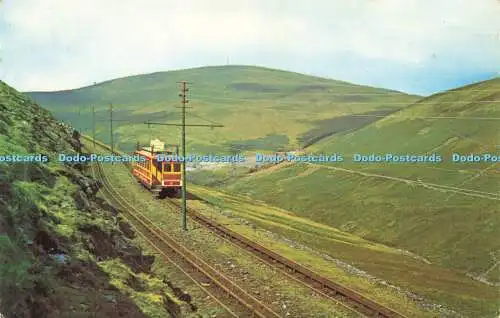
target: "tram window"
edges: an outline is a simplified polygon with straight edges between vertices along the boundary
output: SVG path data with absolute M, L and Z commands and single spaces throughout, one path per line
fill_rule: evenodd
M 162 167 L 162 162 L 160 161 L 156 161 L 156 164 L 155 165 L 157 170 L 160 171 L 161 171 Z
M 172 171 L 171 166 L 172 164 L 170 162 L 166 162 L 168 163 L 165 163 L 165 172 L 170 172 Z
M 181 171 L 181 167 L 179 163 L 175 163 L 174 166 L 174 172 L 179 172 Z

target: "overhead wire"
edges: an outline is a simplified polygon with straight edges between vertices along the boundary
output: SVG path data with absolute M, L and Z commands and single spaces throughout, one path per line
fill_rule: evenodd
M 402 105 L 406 106 L 419 105 L 465 104 L 472 103 L 480 104 L 493 103 L 500 103 L 500 99 L 495 99 L 491 100 L 467 101 L 442 101 L 430 100 L 431 101 L 421 100 L 406 102 L 363 101 L 338 101 L 332 100 L 328 102 L 334 105 L 355 105 L 366 104 L 389 105 Z M 423 119 L 472 120 L 500 120 L 500 117 L 456 116 L 408 116 L 392 114 L 384 115 L 370 114 L 342 113 L 337 115 L 355 117 L 394 118 Z M 325 92 L 325 96 L 408 96 L 408 94 L 401 92 L 369 93 L 333 93 Z M 254 102 L 261 102 L 263 99 L 251 99 L 214 96 L 210 95 L 196 94 L 191 97 L 192 100 L 205 97 L 213 100 L 234 101 L 249 103 Z M 470 90 L 466 92 L 452 90 L 439 93 L 437 94 L 450 94 L 454 93 L 461 94 L 466 94 L 474 92 L 484 93 L 487 92 L 499 92 L 499 90 L 489 89 L 481 90 Z M 303 111 L 288 109 L 267 108 L 259 108 L 259 111 L 265 110 L 272 111 L 300 113 L 310 115 L 310 111 Z M 213 124 L 219 124 L 216 122 L 190 112 L 191 116 Z M 481 142 L 468 137 L 465 137 L 450 129 L 451 132 L 463 139 L 468 139 L 484 146 Z M 288 100 L 283 99 L 273 101 L 277 104 L 292 104 Z M 208 104 L 221 105 L 218 103 L 202 100 L 197 102 Z M 133 123 L 139 123 L 132 120 L 115 120 Z M 482 170 L 472 178 L 477 177 L 484 174 Z M 154 120 L 157 119 L 170 116 L 167 114 L 161 117 L 155 116 Z M 401 109 L 395 109 L 394 112 L 398 113 Z M 352 87 L 345 84 L 345 87 Z M 429 96 L 422 98 L 427 99 Z M 270 93 L 266 92 L 267 96 Z
M 377 104 L 400 105 L 410 105 L 418 103 L 420 105 L 443 104 L 471 103 L 471 101 L 439 101 L 425 102 L 421 101 L 397 102 L 371 101 L 343 101 L 329 100 L 330 103 L 343 104 L 353 105 L 354 104 Z M 257 102 L 262 102 L 262 100 L 268 100 L 266 99 L 253 99 L 243 98 L 221 97 L 211 97 L 211 99 L 233 101 L 240 101 L 248 103 Z M 495 100 L 490 100 L 476 101 L 473 103 L 500 103 L 500 99 Z M 284 100 L 274 100 L 275 103 L 282 104 L 290 104 L 290 101 Z M 221 105 L 214 102 L 199 99 L 198 102 L 209 104 L 214 104 Z M 286 98 L 292 98 L 291 96 Z M 194 98 L 190 99 L 194 101 Z
M 368 104 L 387 105 L 404 105 L 403 109 L 413 105 L 457 104 L 461 104 L 476 103 L 474 104 L 500 103 L 500 98 L 498 99 L 474 101 L 424 101 L 420 100 L 407 102 L 395 102 L 373 101 L 328 101 L 334 105 L 364 105 Z M 384 118 L 390 116 L 390 117 L 419 119 L 449 119 L 472 120 L 500 120 L 500 117 L 460 116 L 404 116 L 392 114 L 386 115 L 369 114 L 343 113 L 342 116 Z M 243 98 L 221 97 L 216 97 L 204 95 L 194 95 L 192 99 L 198 97 L 208 97 L 212 99 L 230 101 L 239 101 L 249 103 L 255 103 L 261 101 L 260 99 L 251 100 Z M 311 112 L 307 111 L 288 109 L 279 109 L 266 107 L 264 108 L 259 108 L 259 111 L 265 110 L 272 111 L 286 112 L 302 114 L 310 116 Z M 500 92 L 500 90 L 488 89 L 484 89 L 482 90 L 473 90 L 465 92 L 460 91 L 442 92 L 445 93 L 455 93 L 486 92 Z M 292 104 L 290 101 L 284 100 L 274 100 L 274 104 Z M 379 94 L 372 94 L 375 95 L 406 95 L 403 93 L 381 93 Z M 201 100 L 198 101 L 201 103 L 219 105 L 219 103 Z M 347 95 L 347 94 L 339 93 L 336 95 Z M 354 95 L 363 95 L 361 94 L 351 94 Z M 336 94 L 326 94 L 329 95 L 327 96 Z M 427 99 L 429 96 L 423 98 Z M 396 112 L 400 110 L 395 110 Z
M 344 113 L 343 116 L 361 117 L 392 118 L 430 119 L 442 119 L 465 120 L 500 120 L 498 117 L 487 117 L 453 116 L 409 116 L 395 115 L 394 113 L 386 115 L 364 114 L 354 114 Z M 467 103 L 500 103 L 500 99 L 498 100 L 468 101 L 437 101 L 421 102 L 417 101 L 413 103 L 405 103 L 406 106 L 428 104 L 458 104 Z M 484 169 L 481 169 L 473 176 L 462 181 L 458 186 L 460 186 L 474 179 L 484 175 L 484 173 L 497 165 L 496 163 Z M 466 137 L 450 128 L 450 132 L 462 139 L 468 139 L 486 148 L 490 147 L 473 138 Z M 296 112 L 306 114 L 310 114 L 310 112 L 289 110 L 282 110 L 286 112 L 287 111 Z M 339 104 L 359 104 L 359 102 L 336 102 Z M 374 104 L 388 104 L 379 101 L 375 101 Z M 485 92 L 485 90 L 473 90 L 476 92 Z M 276 111 L 276 109 L 264 108 L 267 110 L 271 110 Z M 450 195 L 444 200 L 446 201 L 452 196 Z M 500 90 L 493 90 L 491 91 L 499 92 Z M 399 110 L 394 111 L 398 112 Z
M 455 88 L 443 91 L 428 95 L 424 95 L 413 93 L 404 92 L 391 90 L 384 92 L 343 93 L 336 93 L 328 92 L 329 89 L 337 87 L 344 87 L 349 88 L 353 90 L 355 89 L 362 88 L 362 90 L 384 90 L 384 88 L 380 88 L 353 84 L 338 85 L 334 84 L 326 84 L 322 86 L 318 84 L 303 84 L 306 86 L 318 87 L 320 91 L 329 93 L 329 95 L 339 95 L 337 96 L 346 95 L 376 96 L 385 95 L 394 95 L 398 96 L 402 95 L 409 96 L 419 96 L 423 98 L 428 97 L 435 95 L 442 94 L 460 94 L 475 92 L 496 92 L 499 90 L 493 89 L 476 89 L 464 91 L 460 88 Z M 284 91 L 278 91 L 274 92 L 270 91 L 262 92 L 267 95 L 276 94 L 281 94 L 286 93 L 287 86 L 281 87 Z M 206 95 L 197 93 L 196 96 L 214 97 L 211 95 Z M 291 92 L 301 92 L 299 89 Z M 500 78 L 495 78 L 490 80 L 496 80 Z M 293 86 L 287 88 L 293 88 Z M 250 93 L 250 90 L 246 91 Z

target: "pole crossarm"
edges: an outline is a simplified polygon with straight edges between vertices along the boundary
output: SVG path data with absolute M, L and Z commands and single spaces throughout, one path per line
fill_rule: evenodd
M 186 108 L 192 108 L 185 105 L 189 102 L 187 99 L 187 93 L 189 90 L 187 87 L 188 82 L 186 81 L 176 82 L 180 84 L 180 90 L 179 97 L 181 97 L 181 107 L 176 107 L 181 109 L 181 124 L 167 123 L 162 123 L 149 121 L 145 121 L 144 124 L 151 125 L 174 126 L 182 128 L 181 133 L 181 143 L 182 155 L 185 159 L 186 155 L 186 127 L 208 127 L 212 128 L 224 127 L 223 125 L 212 123 L 214 124 L 186 124 Z M 188 230 L 187 223 L 187 189 L 186 167 L 184 163 L 181 166 L 182 179 L 181 198 L 181 222 L 182 230 L 186 231 Z
M 214 125 L 216 124 L 211 125 L 205 124 L 185 124 L 187 125 L 177 124 L 160 123 L 152 122 L 144 122 L 144 124 L 153 125 L 157 125 L 174 126 L 178 126 L 183 127 L 181 126 L 192 127 L 213 127 L 211 128 L 220 127 L 225 127 L 222 125 Z

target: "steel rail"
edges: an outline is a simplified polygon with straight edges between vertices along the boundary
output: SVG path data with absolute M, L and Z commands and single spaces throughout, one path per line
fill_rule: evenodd
M 313 289 L 323 296 L 335 301 L 340 304 L 359 314 L 366 316 L 371 316 L 387 318 L 408 318 L 403 314 L 398 312 L 364 296 L 353 290 L 332 281 L 327 278 L 313 272 L 301 265 L 274 252 L 240 234 L 233 231 L 211 219 L 195 211 L 192 208 L 188 210 L 188 214 L 192 219 L 212 232 L 251 253 L 261 260 L 275 268 L 276 268 Z M 110 150 L 109 146 L 99 142 L 97 143 L 100 147 Z M 178 203 L 171 200 L 168 201 L 178 207 Z M 85 136 L 84 138 L 92 142 L 92 139 Z M 341 304 L 346 301 L 349 305 Z M 123 155 L 119 152 L 115 151 L 116 154 Z M 126 162 L 125 165 L 131 167 Z
M 242 235 L 237 233 L 218 223 L 212 219 L 201 214 L 190 208 L 187 213 L 194 221 L 226 240 L 246 250 L 264 262 L 280 270 L 288 276 L 302 283 L 322 295 L 355 312 L 364 316 L 379 315 L 375 317 L 394 318 L 406 318 L 406 316 L 394 310 L 380 304 L 352 290 L 313 272 L 301 265 L 274 252 Z M 168 202 L 177 206 L 179 204 L 172 200 L 168 200 Z M 350 303 L 350 307 L 342 302 Z
M 130 218 L 124 215 L 125 219 L 129 222 L 129 224 L 139 236 L 143 239 L 157 252 L 162 255 L 165 260 L 169 263 L 173 265 L 181 272 L 197 285 L 204 292 L 216 302 L 229 313 L 232 317 L 240 317 L 235 313 L 212 293 L 205 288 L 198 280 L 188 273 L 169 256 L 155 243 L 146 236 L 133 222 Z M 106 201 L 110 204 L 113 200 L 109 198 L 114 196 L 108 192 L 106 188 L 101 188 L 101 193 Z M 95 173 L 94 169 L 92 169 L 92 174 L 94 179 L 99 180 Z
M 260 317 L 264 318 L 271 317 L 280 317 L 277 313 L 233 282 L 228 278 L 183 246 L 175 241 L 175 239 L 166 233 L 145 216 L 125 199 L 121 194 L 113 189 L 107 177 L 102 170 L 102 168 L 99 163 L 97 166 L 98 176 L 103 183 L 106 190 L 111 197 L 110 204 L 122 207 L 121 211 L 129 215 L 145 229 L 141 231 L 142 235 L 146 231 L 158 242 L 162 242 L 169 250 L 179 256 L 196 271 L 212 282 L 228 295 L 246 308 L 251 317 Z M 165 251 L 164 247 L 161 251 Z

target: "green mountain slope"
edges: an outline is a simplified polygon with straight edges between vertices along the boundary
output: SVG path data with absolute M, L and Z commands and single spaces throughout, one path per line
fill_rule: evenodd
M 497 236 L 500 223 L 500 176 L 498 163 L 452 163 L 449 158 L 453 152 L 465 154 L 490 152 L 499 156 L 500 79 L 495 79 L 425 98 L 414 105 L 356 131 L 326 139 L 314 145 L 310 150 L 319 153 L 342 153 L 345 159 L 344 163 L 310 164 L 292 164 L 288 163 L 252 174 L 226 186 L 228 190 L 251 196 L 293 211 L 299 215 L 334 226 L 372 240 L 406 249 L 428 258 L 432 262 L 452 267 L 490 281 L 499 281 L 500 241 Z M 442 163 L 354 163 L 351 156 L 356 153 L 367 155 L 391 153 L 400 155 L 413 154 L 422 155 L 436 153 L 443 157 Z
M 89 177 L 81 165 L 65 165 L 54 160 L 58 153 L 76 154 L 82 149 L 78 136 L 71 128 L 56 121 L 48 111 L 37 106 L 27 97 L 0 81 L 0 317 L 42 318 L 63 317 L 163 317 L 178 316 L 184 308 L 179 300 L 174 297 L 171 289 L 150 272 L 155 257 L 143 254 L 132 240 L 134 233 L 111 208 L 95 195 L 99 188 L 96 181 Z M 32 155 L 45 155 L 50 160 L 43 162 L 12 162 L 13 156 Z
M 114 118 L 121 120 L 115 123 L 116 140 L 120 149 L 131 150 L 137 139 L 143 143 L 148 142 L 151 137 L 158 137 L 170 143 L 179 143 L 179 127 L 157 126 L 148 127 L 142 123 L 148 120 L 179 124 L 180 117 L 178 87 L 177 81 L 186 80 L 192 82 L 189 98 L 192 109 L 188 109 L 188 124 L 209 124 L 216 121 L 225 127 L 211 130 L 204 128 L 188 128 L 188 148 L 197 152 L 226 152 L 234 145 L 243 150 L 261 149 L 274 151 L 278 148 L 291 149 L 310 144 L 332 134 L 358 128 L 377 118 L 371 117 L 340 117 L 346 114 L 358 114 L 369 113 L 384 115 L 406 106 L 419 98 L 394 91 L 368 87 L 295 73 L 251 66 L 215 66 L 126 77 L 74 90 L 54 92 L 33 92 L 27 93 L 46 108 L 54 112 L 58 118 L 72 123 L 76 127 L 90 133 L 92 128 L 92 116 L 90 108 L 93 104 L 97 110 L 97 138 L 109 143 L 108 103 L 113 103 L 115 111 Z

